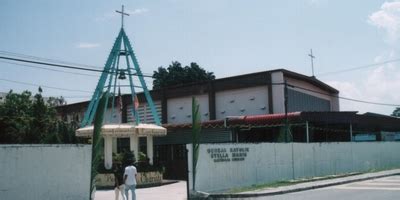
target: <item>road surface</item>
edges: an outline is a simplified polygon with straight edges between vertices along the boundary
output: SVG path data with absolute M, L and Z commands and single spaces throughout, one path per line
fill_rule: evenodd
M 389 177 L 351 183 L 349 184 L 340 185 L 324 188 L 299 192 L 285 194 L 281 195 L 261 197 L 257 198 L 252 198 L 250 199 L 275 200 L 338 200 L 336 199 L 345 200 L 387 200 L 400 199 L 400 176 L 393 176 Z

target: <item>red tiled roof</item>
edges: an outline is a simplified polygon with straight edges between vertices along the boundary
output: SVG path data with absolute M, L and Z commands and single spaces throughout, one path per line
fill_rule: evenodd
M 201 123 L 202 128 L 222 128 L 226 127 L 247 126 L 264 126 L 279 125 L 284 123 L 285 117 L 284 112 L 279 114 L 256 115 L 242 116 L 229 116 L 224 120 L 214 120 L 206 121 Z M 184 123 L 180 124 L 163 124 L 163 127 L 168 129 L 187 128 L 191 128 L 193 124 L 189 123 Z M 301 112 L 295 112 L 291 113 L 288 113 L 288 120 L 292 122 L 300 120 Z
M 352 124 L 360 128 L 365 129 L 384 131 L 400 131 L 400 118 L 391 117 L 389 116 L 365 114 L 361 115 L 356 112 L 292 112 L 287 115 L 290 124 L 303 123 L 307 121 L 312 123 L 333 124 Z M 222 128 L 245 127 L 255 127 L 280 126 L 284 124 L 286 116 L 283 112 L 278 114 L 257 115 L 241 116 L 232 116 L 228 117 L 224 120 L 214 120 L 202 122 L 202 128 Z M 185 123 L 183 124 L 164 124 L 163 127 L 170 129 L 190 128 L 192 127 L 191 123 Z
M 278 114 L 257 115 L 244 116 L 234 117 L 228 117 L 227 122 L 227 124 L 232 125 L 274 125 L 282 123 L 285 120 L 286 116 L 283 112 Z M 288 120 L 293 121 L 299 119 L 300 119 L 301 113 L 299 112 L 292 112 L 294 113 L 289 113 L 287 114 Z

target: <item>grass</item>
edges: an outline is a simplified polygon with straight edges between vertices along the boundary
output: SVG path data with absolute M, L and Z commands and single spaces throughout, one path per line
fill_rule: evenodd
M 252 191 L 257 190 L 269 188 L 274 188 L 283 186 L 287 186 L 295 184 L 297 184 L 290 181 L 277 181 L 279 182 L 268 183 L 264 184 L 254 185 L 247 187 L 239 188 L 235 188 L 228 191 L 226 192 L 229 193 L 239 193 L 248 191 Z

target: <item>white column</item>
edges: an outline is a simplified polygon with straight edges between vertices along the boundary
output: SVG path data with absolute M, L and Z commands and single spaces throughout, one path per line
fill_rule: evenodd
M 308 144 L 309 142 L 309 125 L 307 120 L 306 122 L 306 138 Z
M 353 133 L 352 124 L 350 124 L 350 141 L 353 141 Z
M 340 111 L 340 107 L 338 94 L 333 94 L 331 97 L 331 111 Z
M 147 136 L 147 156 L 149 159 L 149 163 L 152 164 L 153 164 L 153 136 Z
M 282 71 L 279 71 L 271 73 L 272 91 L 273 110 L 269 112 L 276 114 L 274 113 L 283 113 L 285 112 L 284 97 L 284 81 L 285 81 L 283 72 Z
M 193 165 L 192 148 L 192 144 L 186 144 L 187 154 L 188 170 L 188 176 L 189 191 L 192 191 L 193 189 Z
M 108 136 L 105 136 L 104 139 L 104 165 L 106 169 L 111 169 L 112 167 L 112 137 Z
M 117 153 L 117 138 L 114 138 L 113 136 L 112 141 L 112 151 L 113 153 Z
M 135 135 L 131 135 L 130 138 L 130 150 L 133 151 L 134 151 L 134 153 L 136 161 L 138 161 L 139 157 L 139 139 L 138 135 L 134 134 Z

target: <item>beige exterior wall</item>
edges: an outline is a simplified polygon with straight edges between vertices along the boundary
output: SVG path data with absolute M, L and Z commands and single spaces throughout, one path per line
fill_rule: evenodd
M 192 96 L 188 96 L 186 97 L 180 98 L 176 98 L 168 99 L 167 103 L 168 109 L 168 123 L 172 124 L 187 123 L 192 123 Z M 197 100 L 200 106 L 200 112 L 201 120 L 204 121 L 208 121 L 209 119 L 209 108 L 208 95 L 196 95 L 198 96 L 194 96 Z
M 233 90 L 229 90 L 217 92 L 215 96 L 216 102 L 216 119 L 223 119 L 228 116 L 254 115 L 267 114 L 269 113 L 268 100 L 268 86 L 259 86 L 257 87 L 253 87 L 241 89 Z

